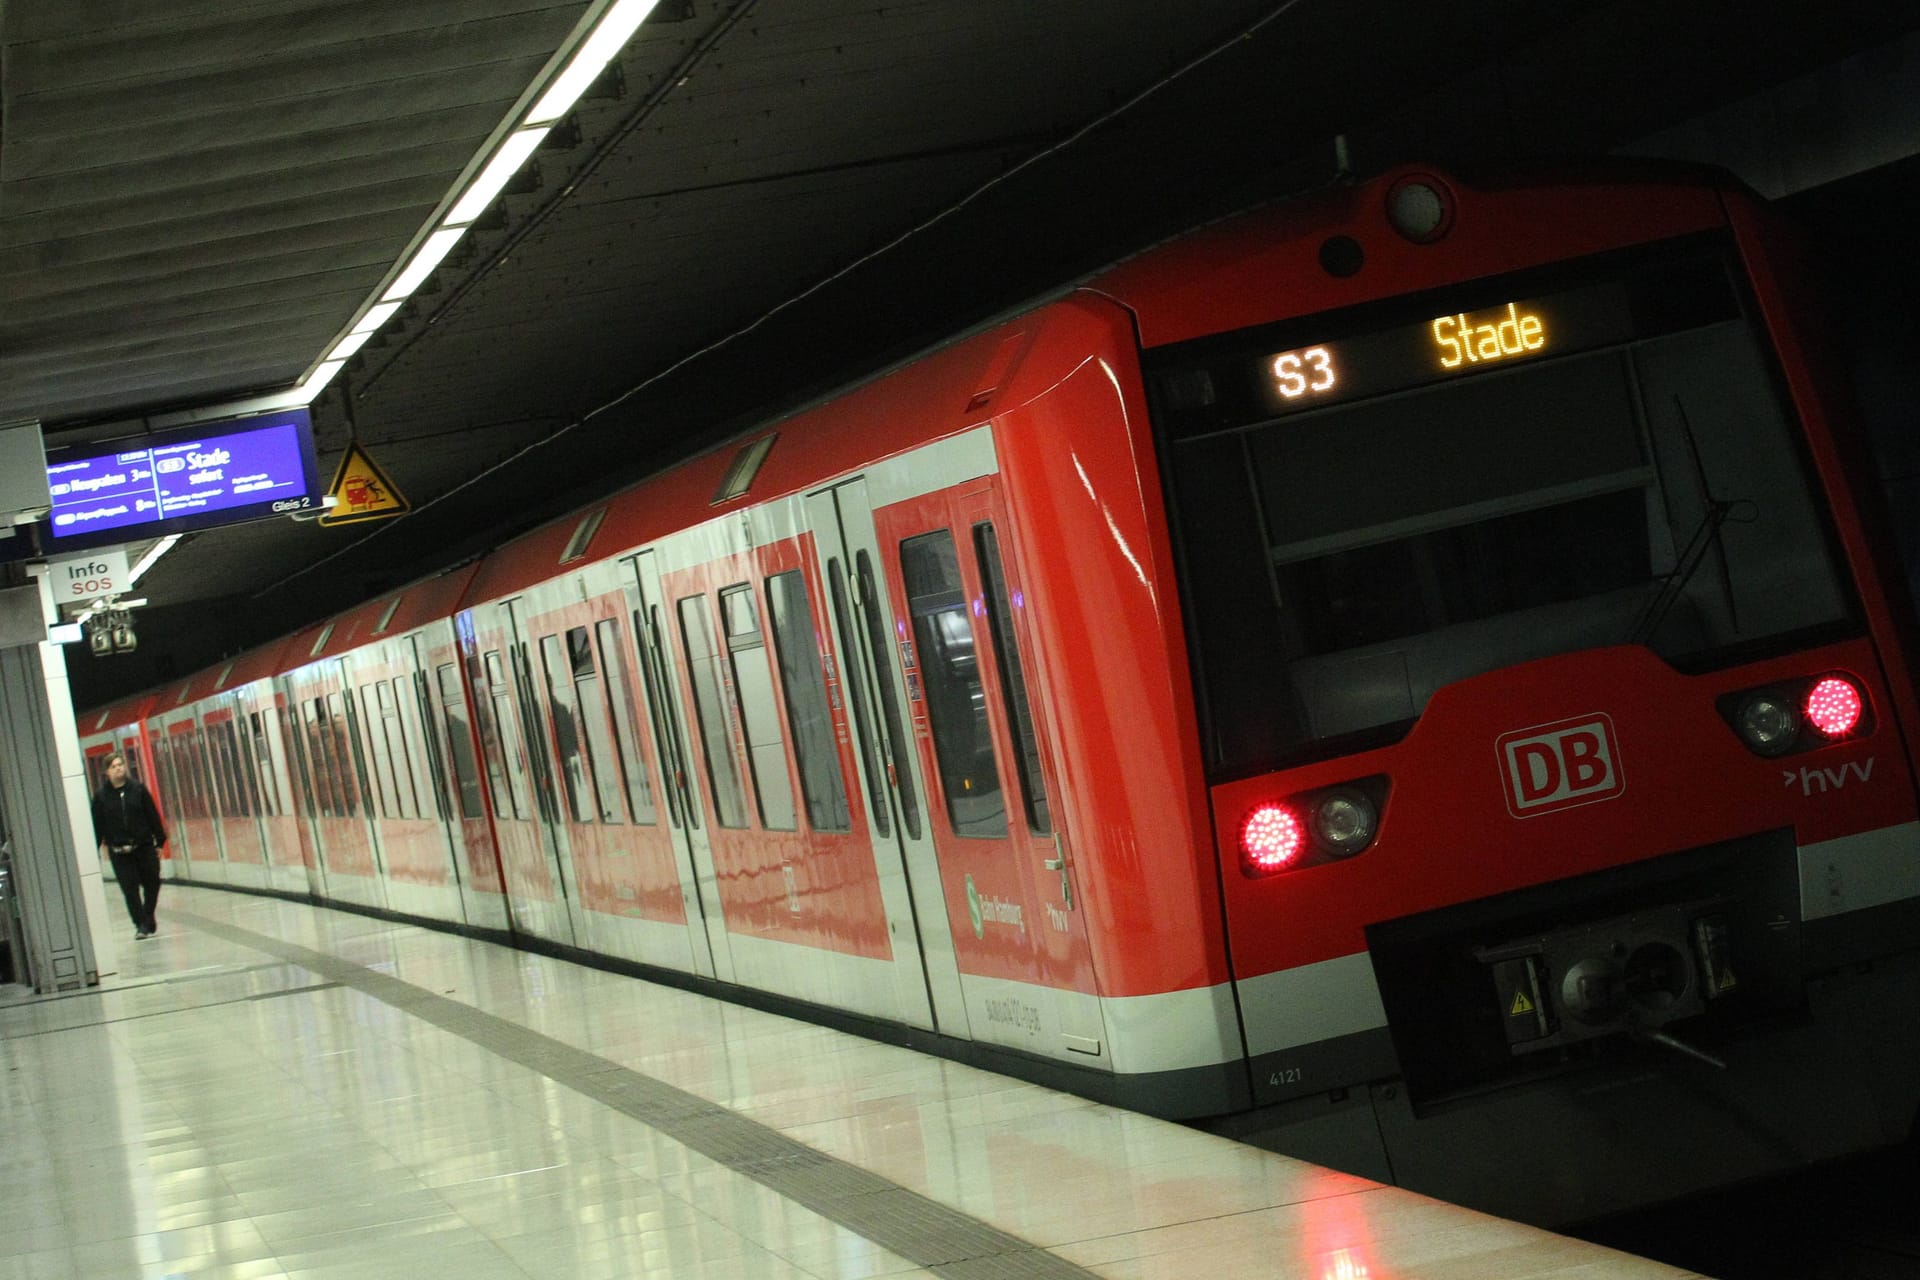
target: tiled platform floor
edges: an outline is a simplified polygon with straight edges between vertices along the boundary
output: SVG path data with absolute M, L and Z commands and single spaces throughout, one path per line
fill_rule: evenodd
M 450 935 L 266 898 L 169 885 L 161 901 L 159 938 L 124 948 L 123 969 L 95 992 L 0 1006 L 0 1280 L 194 1276 L 255 1280 L 680 1276 L 716 1280 L 854 1280 L 868 1276 L 1051 1277 L 1507 1280 L 1678 1276 L 1669 1269 L 935 1058 L 678 991 Z

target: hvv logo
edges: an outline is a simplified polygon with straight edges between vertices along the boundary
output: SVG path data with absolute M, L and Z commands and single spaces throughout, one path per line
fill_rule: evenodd
M 1601 714 L 1529 727 L 1502 736 L 1496 741 L 1506 781 L 1506 805 L 1515 817 L 1529 817 L 1612 798 L 1624 790 L 1617 743 L 1609 717 Z

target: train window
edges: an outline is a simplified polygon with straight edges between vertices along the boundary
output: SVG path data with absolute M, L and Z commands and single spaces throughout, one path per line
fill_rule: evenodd
M 304 736 L 300 720 L 298 704 L 280 706 L 277 711 L 284 754 L 292 793 L 287 798 L 285 809 L 289 817 L 303 811 L 310 819 L 314 814 L 314 794 L 311 770 L 307 757 Z
M 843 832 L 851 830 L 849 807 L 820 648 L 821 640 L 813 617 L 803 574 L 798 569 L 767 578 L 766 587 L 776 653 L 809 822 L 814 830 Z
M 329 623 L 324 626 L 309 652 L 310 657 L 318 656 L 328 643 L 334 631 L 336 623 Z
M 943 529 L 905 540 L 901 545 L 901 564 L 925 690 L 928 714 L 951 827 L 956 835 L 970 837 L 1006 836 L 1008 825 L 973 628 L 953 536 Z
M 558 637 L 546 636 L 539 641 L 546 677 L 549 708 L 556 752 L 560 758 L 562 781 L 574 820 L 584 823 L 594 819 L 590 798 L 593 783 L 582 749 L 578 709 L 568 661 L 563 654 Z
M 227 748 L 236 772 L 235 796 L 242 812 L 248 816 L 258 816 L 263 810 L 258 782 L 259 775 L 250 737 L 243 719 L 244 711 L 236 710 L 225 723 Z
M 684 647 L 700 725 L 704 759 L 715 803 L 716 819 L 722 827 L 743 828 L 747 825 L 744 794 L 732 746 L 721 671 L 704 596 L 682 598 L 678 605 Z
M 376 685 L 367 685 L 359 689 L 361 748 L 371 767 L 373 785 L 369 799 L 379 816 L 390 819 L 399 816 L 392 770 L 392 764 L 382 726 L 382 718 L 376 695 Z
M 684 794 L 686 752 L 674 706 L 667 701 L 665 691 L 672 686 L 660 638 L 665 632 L 658 605 L 649 605 L 650 624 L 644 624 L 638 610 L 633 615 L 636 634 L 643 638 L 641 670 L 654 720 L 656 741 L 667 760 L 663 760 L 662 771 L 671 820 L 674 824 L 696 829 L 701 821 L 698 809 Z
M 598 622 L 595 628 L 600 654 L 606 673 L 604 692 L 608 711 L 614 727 L 619 762 L 633 821 L 647 825 L 656 824 L 657 818 L 631 697 L 631 682 L 626 650 L 616 621 L 606 619 Z
M 436 669 L 436 677 L 449 754 L 463 819 L 479 819 L 485 815 L 478 767 L 465 699 L 456 664 L 447 662 Z
M 375 685 L 379 704 L 381 728 L 379 736 L 384 739 L 386 754 L 389 760 L 398 817 L 411 820 L 420 818 L 421 814 L 412 756 L 408 749 L 399 701 L 393 692 L 397 683 L 381 681 Z
M 777 438 L 777 433 L 772 433 L 742 447 L 736 454 L 709 504 L 718 505 L 743 494 L 747 491 Z
M 911 768 L 906 756 L 912 740 L 905 732 L 902 709 L 894 681 L 890 655 L 895 651 L 892 630 L 881 614 L 883 598 L 868 551 L 858 550 L 855 562 L 857 592 L 888 732 L 889 768 L 900 802 L 902 822 L 909 837 L 918 841 L 922 833 L 920 811 Z
M 396 596 L 386 606 L 372 629 L 371 634 L 382 634 L 387 630 L 403 600 L 403 596 Z
M 561 821 L 549 754 L 543 750 L 533 750 L 529 741 L 527 752 L 517 759 L 531 780 L 534 801 L 540 818 L 553 824 Z M 538 731 L 540 720 L 537 699 L 533 685 L 532 663 L 524 643 L 519 643 L 508 649 L 521 727 L 529 738 Z
M 841 635 L 849 648 L 842 660 L 842 685 L 848 692 L 869 792 L 869 807 L 878 835 L 891 837 L 890 805 L 886 793 L 886 772 L 867 700 L 866 686 L 855 655 L 858 642 L 847 600 L 845 572 L 838 558 L 828 560 L 829 597 Z
M 237 776 L 236 799 L 247 816 L 260 816 L 262 806 L 258 783 L 258 770 L 254 760 L 250 736 L 247 731 L 243 711 L 236 710 L 227 723 L 227 734 Z
M 569 629 L 567 642 L 578 706 L 601 818 L 606 824 L 627 821 L 621 793 L 620 765 L 616 757 L 606 695 L 587 626 Z
M 203 731 L 206 751 L 210 762 L 220 814 L 224 817 L 237 817 L 243 814 L 236 771 L 231 752 L 231 717 L 216 724 L 205 724 Z
M 206 747 L 199 728 L 196 724 L 190 726 L 184 737 L 184 744 L 188 753 L 189 765 L 193 773 L 197 816 L 210 821 L 218 816 L 216 805 L 217 801 L 214 791 L 215 781 L 209 769 L 206 754 Z
M 1017 634 L 1014 607 L 1025 607 L 1017 592 L 1010 596 L 995 529 L 989 522 L 974 525 L 975 550 L 986 590 L 986 609 L 1008 721 L 1014 732 L 1016 758 L 1029 830 L 1038 835 L 1052 834 L 1050 809 L 1037 734 Z
M 424 819 L 449 817 L 449 810 L 440 781 L 443 771 L 437 743 L 423 730 L 422 705 L 425 676 L 417 673 L 412 677 L 395 677 L 390 683 L 398 713 L 400 739 L 407 763 L 405 776 L 412 789 L 418 816 Z M 434 799 L 430 809 L 427 799 L 429 794 Z
M 795 830 L 798 822 L 770 664 L 751 587 L 743 583 L 720 592 L 736 698 L 748 749 L 750 771 L 763 828 L 777 830 Z
M 256 772 L 259 778 L 263 813 L 267 816 L 279 816 L 285 807 L 278 783 L 278 776 L 274 766 L 271 748 L 262 713 L 252 711 L 249 715 L 252 749 Z
M 490 707 L 492 726 L 495 730 L 489 754 L 489 771 L 493 784 L 496 815 L 509 815 L 524 820 L 529 816 L 524 754 L 512 703 L 512 692 L 507 684 L 498 650 L 485 654 L 488 692 L 485 706 Z M 481 727 L 487 727 L 484 716 Z
M 607 507 L 601 507 L 580 519 L 562 554 L 559 562 L 563 564 L 582 558 L 586 553 L 591 541 L 607 514 Z
M 342 795 L 342 816 L 357 817 L 361 815 L 363 798 L 368 799 L 368 778 L 365 758 L 355 732 L 355 715 L 350 701 L 340 691 L 326 694 L 326 703 L 329 710 L 329 742 L 335 764 L 335 777 L 340 783 Z
M 207 797 L 207 781 L 195 730 L 190 723 L 180 727 L 176 737 L 176 745 L 180 754 L 182 772 L 185 777 L 189 815 L 199 820 L 212 817 Z
M 315 700 L 318 716 L 316 727 L 319 735 L 315 745 L 316 754 L 324 763 L 326 792 L 325 797 L 327 813 L 341 819 L 349 816 L 348 790 L 349 784 L 339 749 L 339 741 L 333 715 L 323 695 Z
M 304 745 L 303 753 L 309 771 L 308 812 L 310 817 L 331 815 L 333 811 L 329 768 L 322 747 L 321 704 L 317 698 L 300 704 Z

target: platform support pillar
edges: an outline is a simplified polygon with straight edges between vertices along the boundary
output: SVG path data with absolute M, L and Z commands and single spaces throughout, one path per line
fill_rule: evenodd
M 36 990 L 47 993 L 96 985 L 100 971 L 114 967 L 111 921 L 91 819 L 90 800 L 62 647 L 46 642 L 48 621 L 57 614 L 44 576 L 31 585 L 0 591 L 0 816 L 10 841 L 13 873 L 27 945 L 26 959 Z

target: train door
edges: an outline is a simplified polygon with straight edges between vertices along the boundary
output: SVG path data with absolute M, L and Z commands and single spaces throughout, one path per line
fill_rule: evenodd
M 881 583 L 884 571 L 865 480 L 855 479 L 808 496 L 807 519 L 826 580 L 830 626 L 858 743 L 855 758 L 886 909 L 896 942 L 896 961 L 917 952 L 918 972 L 900 962 L 901 982 L 917 982 L 925 988 L 901 1007 L 928 1009 L 932 1025 L 947 1035 L 972 1038 L 935 844 L 925 821 L 925 784 L 908 738 L 907 685 L 893 611 Z
M 265 787 L 269 778 L 278 798 L 277 816 L 270 824 L 274 884 L 285 891 L 324 894 L 310 819 L 312 815 L 312 793 L 301 752 L 300 735 L 295 731 L 291 697 L 284 678 L 275 676 L 260 685 L 254 717 Z
M 542 742 L 543 732 L 534 697 L 526 636 L 518 600 L 497 604 L 494 625 L 481 635 L 483 695 L 487 703 L 486 725 L 494 731 L 488 759 L 496 790 L 496 823 L 512 925 L 516 930 L 572 946 L 576 941 L 570 905 L 573 896 L 560 855 L 555 787 Z
M 257 774 L 252 766 L 244 726 L 246 707 L 237 690 L 220 695 L 202 717 L 203 731 L 220 807 L 219 836 L 225 854 L 229 883 L 251 887 L 264 887 L 268 881 L 266 840 L 259 816 L 261 807 Z
M 329 897 L 317 825 L 325 799 L 324 793 L 325 781 L 310 753 L 314 748 L 308 731 L 303 730 L 297 689 L 286 676 L 275 677 L 275 700 L 288 773 L 294 792 L 292 828 L 296 833 L 308 891 L 321 898 Z
M 184 836 L 187 875 L 193 880 L 221 884 L 225 878 L 216 834 L 209 772 L 203 751 L 197 720 L 191 708 L 181 708 L 168 712 L 162 720 L 170 754 L 181 783 L 183 803 L 180 819 L 170 831 Z
M 1075 893 L 1069 836 L 1059 825 L 1047 726 L 1030 692 L 1026 663 L 1033 650 L 1017 565 L 1002 534 L 1008 524 L 995 478 L 988 475 L 950 489 L 900 501 L 874 513 L 876 533 L 887 555 L 895 610 L 909 625 L 896 633 L 916 741 L 930 782 L 926 809 L 952 918 L 966 921 L 972 937 L 961 942 L 977 1037 L 1055 1056 L 1110 1064 L 1084 918 Z
M 458 901 L 457 918 L 472 925 L 482 922 L 473 912 L 465 865 L 465 833 L 455 809 L 448 763 L 435 730 L 426 673 L 433 670 L 428 635 L 417 631 L 404 641 L 404 674 L 391 680 L 401 745 L 406 749 L 417 787 L 421 820 L 439 823 L 439 840 Z
M 676 687 L 670 672 L 670 650 L 660 605 L 664 598 L 657 555 L 649 550 L 629 559 L 635 580 L 628 589 L 628 602 L 634 619 L 646 705 L 661 766 L 670 827 L 682 885 L 683 906 L 688 923 L 693 962 L 697 973 L 732 982 L 734 971 L 718 889 L 716 869 L 699 802 L 699 793 L 688 767 L 688 734 L 678 701 L 666 692 Z
M 436 653 L 428 648 L 415 674 L 419 681 L 429 743 L 436 747 L 441 765 L 439 774 L 455 840 L 464 863 L 460 882 L 466 922 L 473 925 L 504 930 L 510 926 L 496 839 L 487 815 L 479 740 L 461 674 L 457 642 Z
M 168 733 L 164 717 L 156 717 L 146 722 L 146 735 L 151 747 L 154 766 L 154 781 L 148 784 L 155 791 L 169 834 L 169 843 L 163 851 L 163 858 L 170 860 L 171 865 L 163 865 L 163 875 L 184 878 L 190 876 L 189 857 L 190 838 L 186 829 L 186 819 L 190 809 L 183 769 L 175 756 L 175 743 Z

